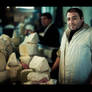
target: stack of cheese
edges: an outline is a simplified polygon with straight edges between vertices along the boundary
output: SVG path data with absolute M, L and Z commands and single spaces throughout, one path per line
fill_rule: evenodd
M 30 35 L 25 37 L 24 42 L 19 45 L 20 61 L 22 62 L 23 62 L 23 63 L 28 65 L 34 55 L 38 55 L 39 53 L 38 49 L 37 44 L 39 40 L 37 33 L 31 33 Z
M 31 71 L 27 74 L 27 80 L 30 81 L 30 84 L 39 84 L 48 82 L 50 79 L 50 72 L 51 70 L 48 63 L 47 59 L 45 57 L 35 56 L 34 56 L 29 65 L 29 68 L 33 70 Z
M 6 64 L 6 59 L 3 53 L 0 52 L 0 83 L 8 79 L 9 78 L 8 74 L 8 70 L 7 72 L 5 68 Z
M 2 82 L 7 79 L 8 79 L 9 75 L 8 77 L 8 72 L 5 68 L 6 64 L 6 60 L 7 61 L 9 56 L 13 51 L 13 46 L 11 40 L 11 39 L 8 35 L 2 34 L 0 37 L 0 82 Z
M 21 64 L 20 63 L 16 57 L 16 55 L 14 51 L 9 57 L 6 67 L 7 71 L 8 69 L 10 79 L 16 80 L 17 78 L 18 73 L 22 68 Z
M 2 52 L 5 56 L 5 57 L 7 60 L 9 56 L 13 51 L 13 45 L 11 39 L 8 35 L 2 34 L 0 37 L 0 52 Z

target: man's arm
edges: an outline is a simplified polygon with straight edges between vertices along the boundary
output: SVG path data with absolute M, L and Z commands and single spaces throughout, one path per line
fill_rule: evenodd
M 55 61 L 55 62 L 52 67 L 52 71 L 53 71 L 59 66 L 60 58 L 60 48 L 57 52 L 57 57 Z
M 59 65 L 60 57 L 57 57 L 55 62 L 52 67 L 52 71 L 54 71 Z

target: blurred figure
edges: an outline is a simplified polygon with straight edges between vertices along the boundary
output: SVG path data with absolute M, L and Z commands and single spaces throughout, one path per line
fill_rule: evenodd
M 49 64 L 51 68 L 53 64 L 56 59 L 57 56 L 56 53 L 60 45 L 59 40 L 59 32 L 57 28 L 52 21 L 52 17 L 50 13 L 43 13 L 41 16 L 41 22 L 42 26 L 41 27 L 37 32 L 39 36 L 40 41 L 39 44 L 40 52 L 41 50 L 42 55 L 45 55 L 46 57 L 51 59 L 51 62 L 49 59 Z M 52 74 L 51 72 L 51 77 L 53 78 L 57 78 L 57 74 L 58 76 L 57 72 L 53 72 Z
M 40 28 L 41 29 L 36 32 L 40 35 L 39 36 L 40 42 L 38 42 L 44 46 L 53 47 L 58 48 L 60 44 L 59 41 L 59 34 L 58 30 L 54 24 L 52 22 L 52 17 L 50 13 L 43 13 L 41 16 L 41 21 L 42 27 Z
M 26 36 L 30 35 L 30 34 L 35 32 L 35 29 L 33 25 L 31 24 L 26 24 L 25 26 L 25 30 L 24 35 Z
M 9 36 L 10 37 L 12 37 L 14 30 L 15 26 L 11 23 L 10 23 L 6 25 L 5 26 L 3 30 L 3 34 L 5 34 Z
M 21 22 L 18 24 L 19 25 L 15 27 L 13 34 L 11 39 L 13 44 L 15 53 L 16 53 L 17 57 L 19 57 L 19 44 L 23 42 L 25 36 L 24 33 L 24 26 L 25 24 Z
M 25 24 L 21 22 L 20 22 L 16 28 L 15 29 L 13 33 L 12 39 L 13 38 L 14 38 L 18 39 L 18 37 L 20 41 L 19 42 L 19 43 L 23 41 L 24 35 L 24 26 Z

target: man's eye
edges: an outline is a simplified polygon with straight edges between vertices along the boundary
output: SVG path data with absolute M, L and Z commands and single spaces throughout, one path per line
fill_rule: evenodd
M 73 18 L 73 20 L 76 20 L 78 18 Z
M 69 21 L 71 19 L 69 18 L 66 20 Z

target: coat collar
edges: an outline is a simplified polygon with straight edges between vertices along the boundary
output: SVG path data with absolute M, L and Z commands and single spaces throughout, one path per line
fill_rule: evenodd
M 84 23 L 82 27 L 77 31 L 75 32 L 79 32 L 84 29 L 88 29 L 89 27 L 89 25 Z M 69 38 L 71 30 L 68 28 L 65 30 L 67 38 Z

